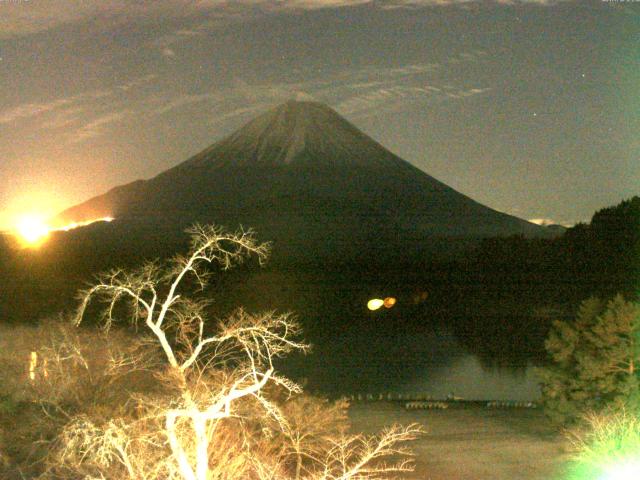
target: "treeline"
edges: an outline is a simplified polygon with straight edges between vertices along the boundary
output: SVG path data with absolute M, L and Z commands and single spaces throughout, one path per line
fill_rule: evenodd
M 466 300 L 455 313 L 455 331 L 466 345 L 488 361 L 492 359 L 506 359 L 507 363 L 544 355 L 543 342 L 554 320 L 573 318 L 580 302 L 594 296 L 605 299 L 621 294 L 629 300 L 637 300 L 640 289 L 640 197 L 636 196 L 617 205 L 602 209 L 595 213 L 589 223 L 580 223 L 566 230 L 563 235 L 552 239 L 529 239 L 519 236 L 484 239 L 460 268 L 468 269 L 464 295 Z
M 364 250 L 355 264 L 336 257 L 333 264 L 325 259 L 307 264 L 285 264 L 275 259 L 264 270 L 245 265 L 231 274 L 222 276 L 224 285 L 216 286 L 226 294 L 216 299 L 216 305 L 223 307 L 225 303 L 253 308 L 275 308 L 295 311 L 305 324 L 305 329 L 315 343 L 345 334 L 344 325 L 352 325 L 353 335 L 395 335 L 404 331 L 418 332 L 420 327 L 438 322 L 453 330 L 459 339 L 488 363 L 524 364 L 532 358 L 544 356 L 544 340 L 554 320 L 574 318 L 579 303 L 593 295 L 605 299 L 620 293 L 630 300 L 637 299 L 640 286 L 640 197 L 635 197 L 595 213 L 589 223 L 576 225 L 554 239 L 528 239 L 521 236 L 485 239 L 474 244 L 467 240 L 430 243 L 420 254 L 411 255 L 399 248 L 389 248 L 396 256 L 370 258 Z M 41 250 L 19 251 L 0 244 L 0 323 L 34 321 L 74 305 L 75 292 L 101 271 L 117 266 L 133 266 L 146 258 L 163 257 L 186 250 L 187 245 L 176 240 L 160 224 L 125 226 L 115 222 L 56 236 Z M 388 313 L 386 322 L 371 322 L 362 310 L 368 298 L 377 295 L 392 295 L 398 298 L 398 305 Z M 437 257 L 436 249 L 447 249 L 447 257 Z
M 524 279 L 529 283 L 554 286 L 547 293 L 556 297 L 580 301 L 589 296 L 609 297 L 618 293 L 631 297 L 637 296 L 640 278 L 640 197 L 636 196 L 615 206 L 602 209 L 595 213 L 588 224 L 580 223 L 568 229 L 563 235 L 553 239 L 526 239 L 522 237 L 494 238 L 484 240 L 477 248 L 474 257 L 477 267 L 485 276 L 507 284 Z

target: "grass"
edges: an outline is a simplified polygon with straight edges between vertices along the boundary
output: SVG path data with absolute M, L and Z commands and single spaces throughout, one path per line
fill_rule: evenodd
M 566 439 L 552 428 L 540 410 L 534 409 L 488 409 L 480 407 L 442 410 L 406 410 L 401 403 L 385 402 L 353 403 L 349 412 L 353 431 L 372 433 L 391 423 L 408 423 L 417 422 L 423 425 L 427 433 L 410 445 L 416 456 L 416 471 L 405 478 L 427 480 L 564 480 L 564 467 L 570 458 L 569 445 Z

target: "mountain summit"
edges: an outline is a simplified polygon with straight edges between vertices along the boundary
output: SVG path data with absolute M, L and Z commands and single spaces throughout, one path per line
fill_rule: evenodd
M 343 166 L 380 167 L 397 168 L 402 162 L 396 157 L 351 124 L 325 104 L 314 102 L 288 101 L 251 121 L 232 135 L 206 149 L 183 164 L 184 169 L 211 162 L 219 166 L 280 166 L 314 161 L 328 167 L 339 168 Z
M 458 192 L 401 159 L 363 133 L 329 107 L 320 103 L 289 101 L 261 115 L 233 133 L 182 163 L 149 180 L 141 180 L 117 188 L 61 213 L 58 220 L 67 223 L 107 216 L 115 217 L 120 224 L 152 224 L 167 231 L 179 231 L 191 222 L 212 222 L 232 227 L 239 224 L 255 228 L 263 239 L 275 240 L 276 254 L 345 256 L 377 255 L 382 251 L 406 252 L 421 249 L 430 238 L 473 238 L 517 234 L 545 236 L 544 228 L 484 206 Z

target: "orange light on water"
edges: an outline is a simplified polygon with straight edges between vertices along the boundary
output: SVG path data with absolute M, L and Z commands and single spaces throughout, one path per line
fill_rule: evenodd
M 384 305 L 384 300 L 375 298 L 368 301 L 367 306 L 368 309 L 372 311 L 378 310 L 380 308 Z
M 386 297 L 385 300 L 377 298 L 372 299 L 367 302 L 367 308 L 372 311 L 377 310 L 384 306 L 387 309 L 392 308 L 397 302 L 396 298 L 392 297 Z

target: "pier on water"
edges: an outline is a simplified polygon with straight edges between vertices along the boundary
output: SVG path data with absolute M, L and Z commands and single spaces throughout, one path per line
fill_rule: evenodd
M 475 400 L 458 397 L 452 394 L 448 395 L 444 398 L 438 398 L 428 394 L 420 393 L 402 393 L 389 392 L 376 394 L 368 393 L 362 393 L 350 394 L 342 397 L 353 403 L 360 402 L 373 402 L 380 401 L 391 402 L 400 404 L 409 410 L 424 409 L 474 408 L 539 408 L 538 402 L 532 401 L 517 401 L 505 399 L 493 400 Z

